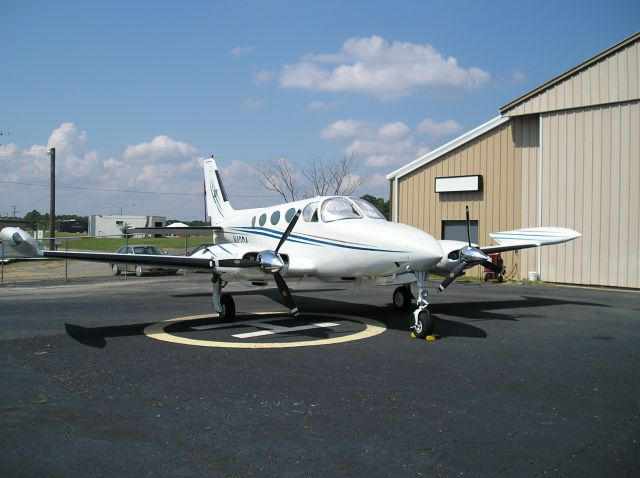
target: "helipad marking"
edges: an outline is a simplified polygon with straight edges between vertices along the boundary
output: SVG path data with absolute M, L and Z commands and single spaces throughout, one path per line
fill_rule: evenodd
M 194 326 L 190 329 L 197 330 L 205 330 L 221 328 L 228 328 L 234 326 L 241 325 L 254 326 L 268 328 L 270 327 L 260 325 L 267 321 L 272 322 L 280 321 L 285 320 L 290 320 L 291 318 L 287 316 L 278 317 L 257 319 L 241 321 L 226 322 L 220 323 L 203 325 L 199 326 Z M 204 315 L 206 316 L 201 316 L 201 318 L 206 318 L 211 316 Z
M 233 342 L 202 340 L 175 335 L 165 332 L 165 328 L 176 323 L 185 321 L 212 318 L 212 314 L 181 317 L 155 323 L 145 328 L 144 332 L 148 337 L 163 341 L 180 344 L 208 347 L 237 348 L 249 348 L 253 349 L 264 348 L 287 348 L 326 345 L 342 343 L 369 338 L 382 333 L 386 330 L 386 326 L 380 322 L 364 317 L 336 314 L 321 314 L 323 316 L 358 322 L 365 325 L 365 330 L 352 334 L 333 338 L 276 343 L 270 342 Z M 288 317 L 257 319 L 251 321 L 234 322 L 193 327 L 193 329 L 200 329 L 228 328 L 252 322 L 274 321 L 288 319 Z M 252 314 L 259 316 L 278 314 L 278 312 L 263 312 Z M 286 328 L 282 327 L 286 331 L 294 331 L 297 327 Z M 256 333 L 270 332 L 267 330 Z M 327 326 L 335 326 L 340 324 L 333 324 Z M 325 325 L 330 323 L 321 323 Z M 311 325 L 302 327 L 311 327 Z
M 326 322 L 324 323 L 319 323 L 302 326 L 288 327 L 284 327 L 268 324 L 255 324 L 259 327 L 268 327 L 268 329 L 259 331 L 239 334 L 233 334 L 232 336 L 236 338 L 250 338 L 270 335 L 307 330 L 318 328 L 338 327 L 341 324 Z

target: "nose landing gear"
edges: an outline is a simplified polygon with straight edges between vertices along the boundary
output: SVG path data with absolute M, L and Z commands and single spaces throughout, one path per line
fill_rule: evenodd
M 427 275 L 426 271 L 419 271 L 415 273 L 417 282 L 418 291 L 417 308 L 413 313 L 411 319 L 412 323 L 410 327 L 417 338 L 424 339 L 433 334 L 434 322 L 428 310 L 428 292 L 425 286 Z

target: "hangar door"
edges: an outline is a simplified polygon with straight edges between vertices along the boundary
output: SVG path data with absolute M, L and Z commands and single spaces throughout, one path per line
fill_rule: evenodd
M 455 240 L 467 242 L 466 220 L 442 220 L 442 239 L 447 240 Z M 470 223 L 470 234 L 472 243 L 478 244 L 478 221 L 473 219 Z

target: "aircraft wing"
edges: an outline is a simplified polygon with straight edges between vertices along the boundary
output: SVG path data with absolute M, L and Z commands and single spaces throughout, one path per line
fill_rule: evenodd
M 206 269 L 208 270 L 212 268 L 212 263 L 211 259 L 199 258 L 194 258 L 186 256 L 158 255 L 130 254 L 107 253 L 75 251 L 52 251 L 44 250 L 40 252 L 44 258 L 53 258 L 78 260 L 124 264 L 155 265 L 172 266 L 186 268 Z
M 582 236 L 578 232 L 568 228 L 548 227 L 537 227 L 491 233 L 489 234 L 499 245 L 481 247 L 480 249 L 486 254 L 510 251 L 528 248 L 557 244 L 570 241 Z
M 231 268 L 256 267 L 260 264 L 254 260 L 230 258 L 219 259 L 214 257 L 196 257 L 161 255 L 127 254 L 78 251 L 53 251 L 43 250 L 29 234 L 18 228 L 8 227 L 0 230 L 0 241 L 23 257 L 40 258 L 53 258 L 78 260 L 113 263 L 122 263 L 148 265 L 158 265 L 213 270 L 220 268 Z

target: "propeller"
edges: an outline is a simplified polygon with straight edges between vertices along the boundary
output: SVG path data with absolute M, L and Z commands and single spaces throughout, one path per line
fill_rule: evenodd
M 274 278 L 280 294 L 286 306 L 290 309 L 291 313 L 294 317 L 299 315 L 298 309 L 287 285 L 279 271 L 284 267 L 284 263 L 278 253 L 283 244 L 285 243 L 296 224 L 303 210 L 299 209 L 294 216 L 281 237 L 279 243 L 274 251 L 263 251 L 258 255 L 257 260 L 259 264 L 259 268 L 266 272 L 274 273 Z
M 294 300 L 286 283 L 278 270 L 274 274 L 275 281 L 281 296 L 285 304 L 290 310 L 294 317 L 299 315 L 299 312 Z M 299 209 L 292 219 L 289 225 L 283 234 L 274 252 L 277 256 L 280 248 L 288 238 L 299 218 L 303 210 Z
M 441 293 L 452 283 L 469 268 L 480 264 L 498 274 L 503 273 L 503 267 L 497 265 L 491 262 L 486 254 L 481 249 L 472 246 L 470 234 L 470 223 L 469 208 L 467 204 L 466 209 L 466 221 L 467 239 L 468 245 L 460 249 L 460 261 L 438 287 L 438 292 Z
M 259 253 L 256 259 L 222 259 L 215 261 L 216 267 L 243 268 L 247 268 L 256 267 L 267 273 L 273 273 L 277 287 L 285 305 L 289 308 L 293 316 L 298 316 L 299 312 L 294 300 L 286 283 L 280 272 L 284 267 L 284 263 L 279 253 L 280 247 L 285 243 L 300 217 L 302 211 L 300 208 L 296 213 L 283 233 L 279 241 L 275 250 L 265 250 Z

